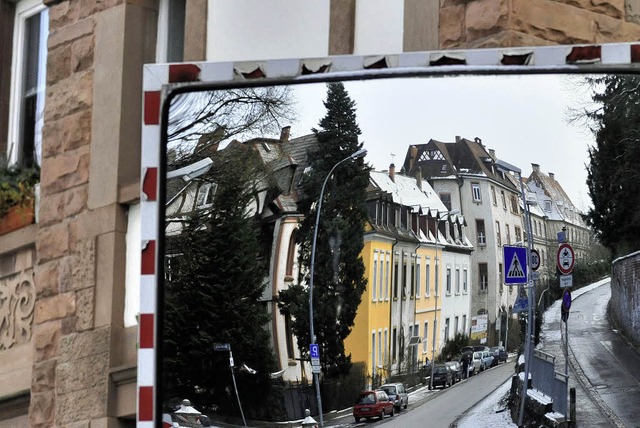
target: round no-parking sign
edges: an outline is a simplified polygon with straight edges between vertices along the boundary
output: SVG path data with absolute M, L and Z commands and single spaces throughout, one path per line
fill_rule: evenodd
M 572 247 L 568 243 L 564 243 L 559 246 L 557 254 L 557 265 L 559 270 L 562 274 L 566 275 L 572 272 L 575 262 L 575 255 Z

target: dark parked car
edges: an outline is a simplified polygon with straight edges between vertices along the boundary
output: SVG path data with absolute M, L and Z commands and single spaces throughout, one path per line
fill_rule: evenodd
M 400 383 L 393 383 L 389 384 L 385 384 L 379 387 L 379 389 L 385 391 L 389 398 L 393 403 L 396 409 L 399 411 L 403 408 L 406 409 L 408 405 L 408 395 L 405 388 L 404 384 Z
M 453 384 L 461 380 L 463 376 L 462 371 L 462 365 L 457 361 L 450 361 L 445 363 L 452 371 L 453 376 Z
M 387 415 L 394 416 L 394 406 L 385 392 L 381 390 L 366 390 L 361 392 L 353 408 L 353 413 L 356 423 L 360 421 L 363 418 L 370 419 L 378 416 L 381 420 Z
M 494 357 L 494 365 L 496 365 L 500 363 L 501 362 L 506 362 L 508 356 L 506 350 L 501 346 L 496 346 L 491 348 L 492 353 L 493 351 Z
M 474 351 L 474 347 L 472 346 L 463 346 L 461 350 L 461 354 L 470 353 L 472 354 Z
M 433 369 L 433 379 L 432 384 L 434 388 L 437 386 L 442 386 L 442 388 L 446 388 L 453 384 L 453 373 L 451 369 L 445 364 L 436 364 Z M 431 384 L 428 388 L 431 389 Z

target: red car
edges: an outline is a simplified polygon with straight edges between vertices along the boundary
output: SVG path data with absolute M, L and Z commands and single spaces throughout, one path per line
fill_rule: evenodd
M 386 414 L 387 415 L 394 416 L 394 405 L 385 392 L 381 390 L 367 390 L 361 392 L 353 408 L 353 413 L 356 423 L 360 421 L 361 418 L 369 419 L 374 417 L 378 417 L 382 420 Z

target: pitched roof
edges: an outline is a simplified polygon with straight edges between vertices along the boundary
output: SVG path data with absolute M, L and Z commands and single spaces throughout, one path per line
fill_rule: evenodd
M 419 167 L 421 168 L 423 176 L 428 177 L 440 178 L 450 176 L 455 176 L 461 174 L 482 176 L 496 181 L 513 190 L 517 190 L 512 182 L 506 177 L 501 174 L 495 166 L 495 160 L 478 138 L 473 141 L 457 137 L 455 142 L 442 142 L 431 139 L 428 143 L 409 146 L 403 168 L 409 175 L 414 175 Z

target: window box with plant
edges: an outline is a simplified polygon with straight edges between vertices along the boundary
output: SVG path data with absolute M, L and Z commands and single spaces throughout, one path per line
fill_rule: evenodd
M 6 161 L 0 160 L 0 234 L 4 234 L 22 228 L 35 222 L 35 205 L 36 193 L 35 188 L 39 181 L 40 172 L 38 167 L 24 167 L 16 165 L 9 165 Z

